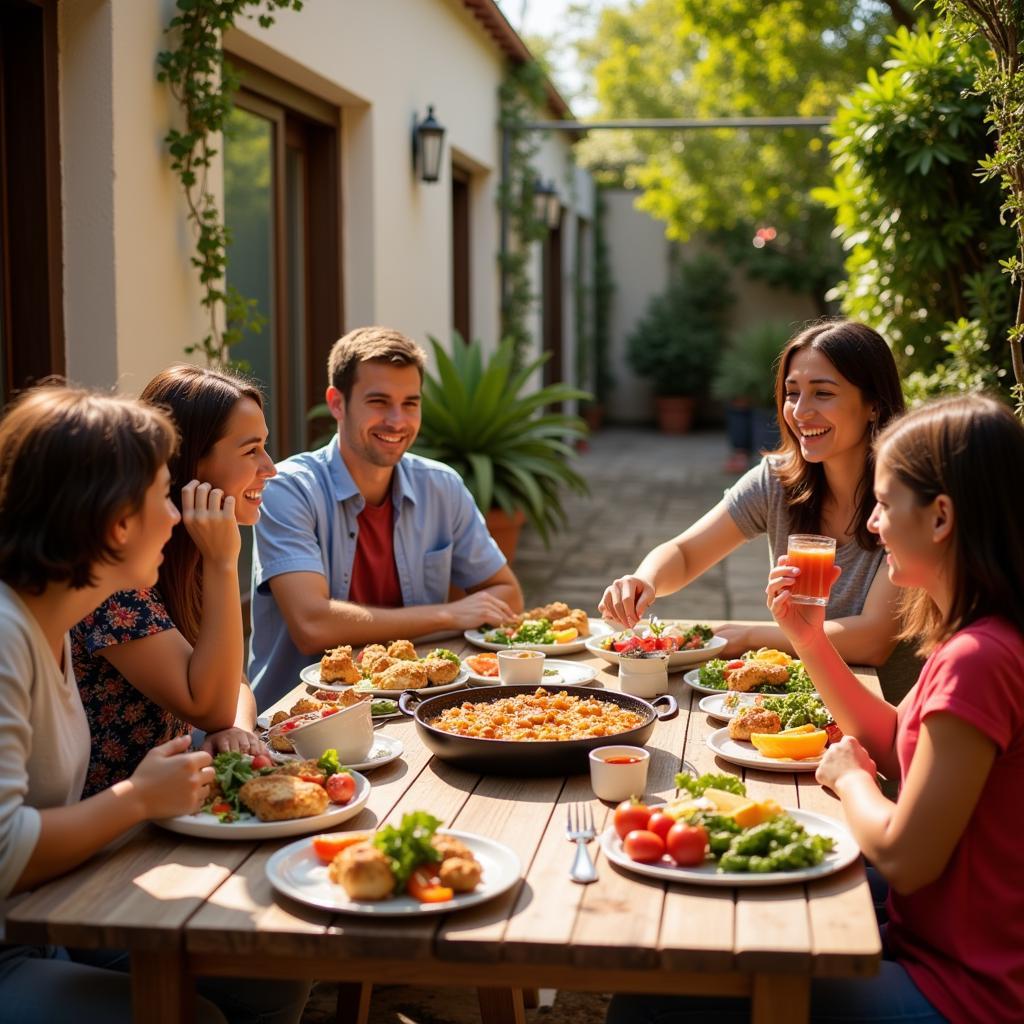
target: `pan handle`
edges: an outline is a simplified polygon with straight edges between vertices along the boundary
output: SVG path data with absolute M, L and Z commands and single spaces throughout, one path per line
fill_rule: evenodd
M 658 719 L 664 721 L 675 717 L 678 713 L 678 704 L 675 698 L 669 694 L 662 694 L 653 699 L 650 703 L 656 710 Z M 664 705 L 664 710 L 658 710 L 659 705 Z
M 400 696 L 398 702 L 399 710 L 408 717 L 414 717 L 417 709 L 422 699 L 420 695 L 414 690 L 404 690 Z

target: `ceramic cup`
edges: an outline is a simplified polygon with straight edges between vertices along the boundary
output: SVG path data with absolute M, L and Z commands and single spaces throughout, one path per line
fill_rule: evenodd
M 645 789 L 650 757 L 649 752 L 641 747 L 621 745 L 599 747 L 589 752 L 591 785 L 596 796 L 604 801 L 619 802 L 633 796 L 642 797 Z
M 657 652 L 641 657 L 634 657 L 624 654 L 620 655 L 619 664 L 619 684 L 621 692 L 645 699 L 649 699 L 668 691 L 668 670 L 669 654 L 665 652 Z
M 497 657 L 500 682 L 505 685 L 539 685 L 542 681 L 545 657 L 544 652 L 514 649 L 498 652 Z
M 317 760 L 326 749 L 333 748 L 337 750 L 341 764 L 362 762 L 373 745 L 373 729 L 370 700 L 364 700 L 354 705 L 322 718 L 308 722 L 292 730 L 289 735 L 296 752 L 305 759 Z

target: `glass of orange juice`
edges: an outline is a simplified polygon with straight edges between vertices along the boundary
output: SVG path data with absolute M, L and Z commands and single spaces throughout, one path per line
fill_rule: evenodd
M 789 564 L 801 570 L 790 592 L 792 602 L 799 604 L 827 606 L 831 571 L 834 563 L 836 540 L 832 537 L 804 534 L 795 534 L 788 537 L 787 559 Z

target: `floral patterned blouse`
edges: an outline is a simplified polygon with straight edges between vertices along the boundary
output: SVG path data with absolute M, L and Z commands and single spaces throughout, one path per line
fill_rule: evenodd
M 131 775 L 145 755 L 152 747 L 190 731 L 190 727 L 137 690 L 102 654 L 103 649 L 175 628 L 158 591 L 152 589 L 118 592 L 74 627 L 70 632 L 73 666 L 91 732 L 91 756 L 83 797 L 88 797 Z

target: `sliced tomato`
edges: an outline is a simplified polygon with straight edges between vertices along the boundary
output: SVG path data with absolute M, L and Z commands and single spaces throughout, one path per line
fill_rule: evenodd
M 311 841 L 316 854 L 323 863 L 330 864 L 338 854 L 348 847 L 368 840 L 368 833 L 357 832 L 359 833 L 339 833 L 316 836 Z
M 232 813 L 233 809 L 230 803 L 226 801 L 219 801 L 211 805 L 210 809 L 210 813 L 217 815 L 222 814 L 227 814 Z
M 438 877 L 424 866 L 415 870 L 410 877 L 406 887 L 408 893 L 422 902 L 429 903 L 445 902 L 454 898 L 454 892 L 451 888 L 440 885 Z

